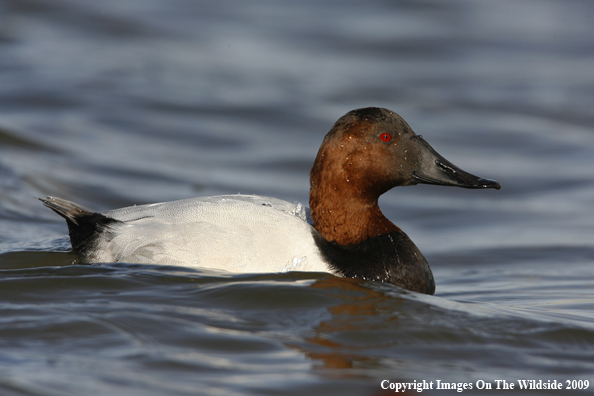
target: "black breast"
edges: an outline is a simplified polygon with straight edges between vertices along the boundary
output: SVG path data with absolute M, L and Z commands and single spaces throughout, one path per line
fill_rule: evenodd
M 402 231 L 395 231 L 368 239 L 355 245 L 340 245 L 326 240 L 314 229 L 314 239 L 324 258 L 328 263 L 333 271 L 343 276 L 347 277 L 391 283 L 409 290 L 427 294 L 435 294 L 435 284 L 432 272 L 425 258 L 408 236 Z

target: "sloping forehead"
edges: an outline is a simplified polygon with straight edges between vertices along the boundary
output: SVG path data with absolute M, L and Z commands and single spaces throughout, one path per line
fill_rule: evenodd
M 362 108 L 353 110 L 347 113 L 346 116 L 351 116 L 354 118 L 363 119 L 367 120 L 371 122 L 382 122 L 391 117 L 395 116 L 399 117 L 397 114 L 387 109 L 381 108 L 371 107 L 366 108 Z
M 387 132 L 392 134 L 397 133 L 398 135 L 405 134 L 414 134 L 408 124 L 398 114 L 387 109 L 371 107 L 353 110 L 347 113 L 336 122 L 331 131 L 331 135 L 337 135 L 359 137 L 366 135 Z

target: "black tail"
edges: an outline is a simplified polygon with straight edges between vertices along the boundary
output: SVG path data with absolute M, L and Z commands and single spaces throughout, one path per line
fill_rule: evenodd
M 64 218 L 68 223 L 70 229 L 71 224 L 75 226 L 79 226 L 79 220 L 81 217 L 93 215 L 94 213 L 70 201 L 65 200 L 57 197 L 46 196 L 46 199 L 38 198 L 47 207 L 51 209 L 58 214 Z
M 99 213 L 89 211 L 81 206 L 69 201 L 55 197 L 48 196 L 44 199 L 38 198 L 47 207 L 51 209 L 65 219 L 67 223 L 72 246 L 75 252 L 82 256 L 83 260 L 87 256 L 93 248 L 98 237 L 107 229 L 110 224 L 120 222 L 117 220 L 103 215 Z

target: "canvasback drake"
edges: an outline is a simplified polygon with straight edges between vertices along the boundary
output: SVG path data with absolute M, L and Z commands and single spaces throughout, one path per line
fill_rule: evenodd
M 310 212 L 300 204 L 256 195 L 231 195 L 195 198 L 177 201 L 128 207 L 99 213 L 92 212 L 72 202 L 49 196 L 39 200 L 66 220 L 73 249 L 85 263 L 116 262 L 173 265 L 224 270 L 240 273 L 269 273 L 291 271 L 329 272 L 341 276 L 391 283 L 412 291 L 433 294 L 435 290 L 433 274 L 424 256 L 407 235 L 383 215 L 378 205 L 379 196 L 394 187 L 421 183 L 468 188 L 501 188 L 498 182 L 471 175 L 443 158 L 396 113 L 383 108 L 364 108 L 351 111 L 339 119 L 324 138 L 310 173 Z

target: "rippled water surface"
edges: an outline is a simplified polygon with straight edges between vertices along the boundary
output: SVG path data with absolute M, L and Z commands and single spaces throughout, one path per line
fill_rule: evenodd
M 326 1 L 274 2 L 270 1 L 0 0 L 0 395 L 382 395 L 382 381 L 438 381 L 472 384 L 463 394 L 499 394 L 475 389 L 478 383 L 516 382 L 516 388 L 501 394 L 540 394 L 540 390 L 518 391 L 517 380 L 589 380 L 594 387 L 594 26 L 594 2 L 573 0 L 342 2 Z M 467 171 L 502 182 L 503 189 L 480 191 L 428 186 L 402 187 L 386 193 L 379 202 L 384 213 L 409 234 L 430 261 L 437 283 L 436 296 L 419 295 L 393 286 L 312 273 L 233 275 L 180 268 L 124 264 L 78 265 L 70 249 L 65 222 L 33 198 L 46 195 L 62 196 L 95 210 L 198 196 L 243 192 L 308 202 L 308 173 L 322 138 L 336 119 L 353 108 L 378 105 L 397 111 L 444 156 Z M 432 389 L 424 394 L 458 394 Z M 583 394 L 559 390 L 544 394 Z

